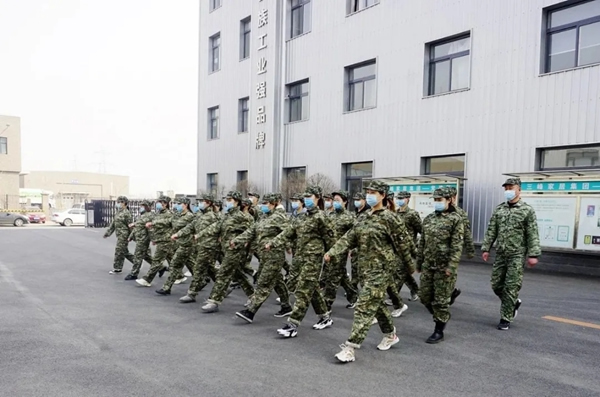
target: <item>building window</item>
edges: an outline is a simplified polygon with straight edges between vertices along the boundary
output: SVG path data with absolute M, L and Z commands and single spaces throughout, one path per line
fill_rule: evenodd
M 246 59 L 250 57 L 250 51 L 251 29 L 251 19 L 252 18 L 248 17 L 240 22 L 240 60 Z
M 291 0 L 290 37 L 291 38 L 301 35 L 310 31 L 311 19 L 311 4 L 310 0 Z
M 293 168 L 285 168 L 283 171 L 284 179 L 282 180 L 281 189 L 282 194 L 286 203 L 286 210 L 290 212 L 292 211 L 291 204 L 289 199 L 292 195 L 301 193 L 305 190 L 306 184 L 306 167 L 295 167 Z
M 423 174 L 427 175 L 442 174 L 464 177 L 465 171 L 465 154 L 460 154 L 458 155 L 428 157 L 422 158 Z
M 211 73 L 220 70 L 220 48 L 221 44 L 220 33 L 218 33 L 210 37 L 209 41 L 210 51 L 209 57 L 210 61 L 209 69 Z
M 600 144 L 589 146 L 580 146 L 563 148 L 539 149 L 539 170 L 555 170 L 579 168 L 579 169 L 600 168 Z
M 347 14 L 351 14 L 372 6 L 378 4 L 379 4 L 379 0 L 347 0 Z
M 218 192 L 218 173 L 210 173 L 208 174 L 207 175 L 207 191 L 211 194 L 216 195 Z
M 377 86 L 376 65 L 376 61 L 372 60 L 362 64 L 346 67 L 348 97 L 346 110 L 350 111 L 368 108 L 372 108 L 376 106 L 376 92 Z
M 551 8 L 546 11 L 546 43 L 545 72 L 553 72 L 591 64 L 600 63 L 600 0 L 592 0 L 590 1 L 582 1 L 559 8 Z
M 219 139 L 219 106 L 208 109 L 208 139 L 210 140 Z
M 216 9 L 220 8 L 222 5 L 222 0 L 209 0 L 210 4 L 210 12 L 214 11 Z
M 373 162 L 363 162 L 361 163 L 353 163 L 343 164 L 342 168 L 345 175 L 345 187 L 349 194 L 350 209 L 354 209 L 352 196 L 356 193 L 363 192 L 363 178 L 371 178 L 373 174 Z
M 245 198 L 248 194 L 249 188 L 248 175 L 248 171 L 246 170 L 242 170 L 244 171 L 237 171 L 237 179 L 236 190 L 240 191 Z
M 249 108 L 249 98 L 247 97 L 245 98 L 239 99 L 238 104 L 238 111 L 239 115 L 238 126 L 238 132 L 243 133 L 248 132 Z
M 462 89 L 469 88 L 470 84 L 470 35 L 464 35 L 427 44 L 429 56 L 429 67 L 428 71 L 429 75 L 427 95 L 434 95 Z
M 7 149 L 7 138 L 5 137 L 0 137 L 0 154 L 8 154 Z
M 294 122 L 308 119 L 309 105 L 309 81 L 304 79 L 303 81 L 287 85 L 288 95 L 287 99 L 288 101 L 288 122 Z

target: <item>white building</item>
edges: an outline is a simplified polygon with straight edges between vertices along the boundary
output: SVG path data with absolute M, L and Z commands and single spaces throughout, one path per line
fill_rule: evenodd
M 290 172 L 310 174 L 323 173 L 348 190 L 359 190 L 362 177 L 394 177 L 442 173 L 465 177 L 462 206 L 471 214 L 475 241 L 481 241 L 492 209 L 502 200 L 502 173 L 585 168 L 600 168 L 600 1 L 518 0 L 401 1 L 390 0 L 202 0 L 200 14 L 200 28 L 198 190 L 210 190 L 222 186 L 229 188 L 245 178 L 265 191 L 275 190 Z

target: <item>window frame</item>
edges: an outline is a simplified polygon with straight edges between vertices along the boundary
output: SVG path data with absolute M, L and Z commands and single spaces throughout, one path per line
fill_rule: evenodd
M 213 35 L 209 37 L 209 74 L 215 73 L 221 70 L 221 32 L 218 32 Z M 218 63 L 217 68 L 215 68 L 215 51 L 218 51 Z M 218 46 L 214 44 L 216 39 L 220 40 L 219 41 Z
M 211 194 L 215 195 L 218 193 L 219 179 L 219 174 L 217 173 L 207 173 L 206 176 L 207 187 L 207 191 Z M 214 185 L 214 190 L 213 188 Z
M 427 83 L 426 96 L 428 97 L 447 94 L 455 92 L 459 92 L 471 89 L 471 70 L 472 36 L 471 32 L 469 31 L 427 43 L 426 47 L 427 65 Z M 469 82 L 467 87 L 452 89 L 452 73 L 453 61 L 459 58 L 466 57 L 469 56 L 469 74 L 468 78 Z M 448 72 L 449 78 L 449 91 L 435 93 L 435 65 L 449 60 L 449 68 Z M 469 49 L 467 50 L 435 58 L 434 57 L 435 48 L 439 46 L 461 40 L 468 38 L 469 40 Z
M 300 80 L 286 85 L 287 95 L 286 99 L 287 101 L 286 107 L 287 115 L 286 119 L 288 124 L 293 123 L 305 121 L 309 120 L 310 114 L 310 79 L 308 78 L 306 79 Z M 300 119 L 292 120 L 292 109 L 295 101 L 300 101 L 301 106 L 300 115 Z M 307 97 L 307 110 L 306 108 L 307 116 L 305 120 L 302 116 L 304 109 L 303 104 L 304 106 L 303 98 Z M 292 95 L 292 90 L 297 87 L 300 87 L 300 94 L 296 95 Z M 305 93 L 302 92 L 301 88 L 303 84 L 307 84 L 307 92 Z
M 572 145 L 553 147 L 544 147 L 536 149 L 536 171 L 570 171 L 594 169 L 600 169 L 600 143 L 592 143 L 594 144 L 578 145 Z M 544 167 L 544 156 L 545 152 L 558 151 L 574 149 L 591 149 L 593 148 L 597 148 L 599 153 L 597 161 L 598 165 L 584 166 L 575 166 L 571 167 L 567 166 L 559 167 Z M 568 160 L 568 152 L 567 154 L 567 162 Z
M 248 16 L 240 21 L 240 61 L 242 61 L 250 58 L 251 48 L 251 34 L 252 30 L 251 25 L 251 16 Z M 248 41 L 246 42 L 246 37 L 248 37 Z M 248 46 L 246 47 L 246 43 Z
M 291 40 L 295 38 L 303 35 L 311 31 L 312 5 L 312 0 L 294 0 L 290 0 L 290 10 L 289 39 Z M 294 34 L 294 20 L 293 16 L 295 11 L 301 10 L 303 16 L 302 23 L 302 30 L 299 34 Z M 308 22 L 304 17 L 304 9 L 305 6 L 310 6 Z M 294 1 L 299 1 L 295 6 Z
M 346 16 L 350 16 L 380 4 L 380 0 L 371 0 L 375 2 L 374 3 L 369 5 L 366 3 L 370 0 L 347 0 Z M 353 10 L 354 6 L 355 3 L 356 5 L 356 10 Z M 364 3 L 364 6 L 361 7 L 361 3 Z
M 211 141 L 216 140 L 220 138 L 220 109 L 219 105 L 208 108 L 207 111 L 208 115 L 207 119 L 208 123 L 208 129 L 207 140 Z M 216 132 L 217 133 L 213 134 L 213 121 L 216 121 Z M 213 112 L 217 112 L 214 118 L 212 114 Z
M 210 1 L 209 6 L 209 12 L 212 12 L 222 7 L 222 0 L 208 0 Z
M 454 154 L 438 155 L 429 156 L 425 156 L 421 157 L 422 165 L 422 175 L 448 175 L 452 176 L 465 177 L 466 173 L 467 158 L 466 153 L 458 153 Z M 431 173 L 431 169 L 430 160 L 434 159 L 455 158 L 458 157 L 463 157 L 463 171 L 432 172 Z
M 377 58 L 373 59 L 356 64 L 345 67 L 346 83 L 346 88 L 347 94 L 345 98 L 344 112 L 347 113 L 364 110 L 373 109 L 377 107 L 377 81 L 378 69 Z M 367 81 L 371 81 L 375 79 L 375 104 L 371 106 L 365 106 L 365 92 L 364 88 Z M 375 74 L 363 77 L 357 79 L 351 78 L 351 75 L 357 68 L 373 65 L 375 66 Z M 362 107 L 358 108 L 353 108 L 353 96 L 352 94 L 354 85 L 355 86 L 359 84 L 362 84 Z
M 250 125 L 249 121 L 250 111 L 249 107 L 250 103 L 250 97 L 245 97 L 238 100 L 238 134 L 247 133 L 249 132 L 249 125 Z M 246 105 L 244 108 L 244 104 Z M 244 124 L 245 120 L 245 125 Z
M 0 154 L 8 155 L 8 138 L 6 137 L 0 137 L 0 150 Z M 3 151 L 1 148 L 4 148 Z
M 372 161 L 361 161 L 363 162 L 344 163 L 342 164 L 343 176 L 343 182 L 345 190 L 349 192 L 350 195 L 348 199 L 349 207 L 350 210 L 355 210 L 353 197 L 354 193 L 350 187 L 353 181 L 360 181 L 361 186 L 360 189 L 364 188 L 364 178 L 373 178 L 374 162 Z M 352 176 L 351 173 L 352 166 L 359 164 L 371 164 L 371 171 L 370 175 L 360 176 Z
M 580 29 L 584 26 L 600 23 L 600 15 L 588 18 L 551 28 L 550 26 L 551 14 L 555 12 L 575 7 L 596 0 L 582 0 L 575 2 L 571 2 L 568 4 L 561 4 L 549 7 L 544 10 L 544 25 L 543 29 L 545 42 L 543 47 L 545 52 L 543 55 L 543 65 L 542 72 L 545 74 L 552 73 L 556 73 L 583 67 L 587 67 L 600 64 L 600 61 L 583 65 L 579 65 L 580 41 Z M 569 31 L 575 29 L 575 65 L 564 69 L 560 69 L 552 71 L 550 69 L 550 56 L 551 36 L 555 34 Z

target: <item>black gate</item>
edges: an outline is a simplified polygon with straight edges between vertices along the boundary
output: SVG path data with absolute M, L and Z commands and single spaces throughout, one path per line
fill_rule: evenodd
M 107 228 L 112 222 L 117 211 L 116 208 L 116 200 L 93 200 L 85 203 L 86 217 L 86 227 L 101 228 Z M 139 211 L 141 200 L 135 200 L 133 201 L 129 201 L 128 206 L 135 220 L 140 215 Z

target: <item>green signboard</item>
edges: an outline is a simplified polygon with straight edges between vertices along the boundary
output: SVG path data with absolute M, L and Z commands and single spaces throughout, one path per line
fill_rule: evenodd
M 538 182 L 526 182 L 522 183 L 522 191 L 529 192 L 549 192 L 547 193 L 556 192 L 600 192 L 600 181 L 542 181 Z
M 434 190 L 441 187 L 457 187 L 456 183 L 444 183 L 440 184 L 411 184 L 405 185 L 407 184 L 397 185 L 390 185 L 389 187 L 391 191 L 396 192 L 407 191 L 413 193 L 413 192 L 418 193 L 433 193 Z

